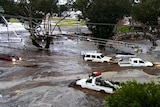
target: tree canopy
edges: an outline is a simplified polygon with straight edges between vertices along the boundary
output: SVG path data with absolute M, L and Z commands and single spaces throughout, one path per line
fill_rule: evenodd
M 128 0 L 100 0 L 102 1 L 96 0 L 77 0 L 75 3 L 75 7 L 76 7 L 80 10 L 81 10 L 85 20 L 86 20 L 88 24 L 87 24 L 89 29 L 91 30 L 96 37 L 105 38 L 110 38 L 112 32 L 114 28 L 114 24 L 116 24 L 119 20 L 123 18 L 124 15 L 130 15 L 131 9 L 131 2 Z
M 4 10 L 5 15 L 6 14 L 10 14 L 11 15 L 15 13 L 17 11 L 15 7 L 16 7 L 14 0 L 0 0 L 0 7 L 1 5 Z
M 134 19 L 139 21 L 147 25 L 158 25 L 158 21 L 157 19 L 160 15 L 160 0 L 144 0 L 140 3 L 136 4 L 133 5 L 132 11 L 132 15 Z
M 121 20 L 125 15 L 128 16 L 132 16 L 133 19 L 147 25 L 158 25 L 158 20 L 157 20 L 160 15 L 160 0 L 142 0 L 141 2 L 135 3 L 134 0 L 101 0 L 101 2 L 98 0 L 77 0 L 75 3 L 75 7 L 77 7 L 80 11 L 81 9 L 84 19 L 88 24 L 88 28 L 93 32 L 94 36 L 102 38 L 108 38 L 112 36 L 112 33 L 114 28 L 114 24 L 117 24 L 118 20 Z M 91 23 L 88 23 L 89 22 Z
M 29 17 L 32 17 L 33 21 L 40 22 L 38 21 L 42 21 L 43 17 L 44 18 L 47 13 L 56 13 L 58 9 L 57 8 L 57 0 L 17 0 L 15 3 L 15 0 L 1 0 L 0 3 L 0 4 L 3 8 L 5 10 L 4 14 L 13 15 L 18 17 L 16 18 L 21 18 L 18 16 L 22 16 L 24 20 L 29 20 Z
M 40 22 L 39 21 L 41 22 L 43 18 L 44 18 L 47 13 L 53 13 L 57 12 L 57 4 L 56 6 L 57 0 L 29 0 L 29 2 L 25 1 L 27 2 L 22 1 L 17 3 L 17 7 L 18 9 L 17 13 L 22 16 L 25 17 L 27 17 L 26 20 L 29 20 L 29 17 L 32 17 L 32 20 L 36 22 Z

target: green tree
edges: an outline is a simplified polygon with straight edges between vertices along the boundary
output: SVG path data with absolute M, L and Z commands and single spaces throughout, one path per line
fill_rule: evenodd
M 160 107 L 160 101 L 159 103 L 160 95 L 160 84 L 157 84 L 153 82 L 147 83 L 139 83 L 135 81 L 129 81 L 123 84 L 121 89 L 117 90 L 117 92 L 116 93 L 112 95 L 107 97 L 107 107 Z
M 17 11 L 16 2 L 15 4 L 14 0 L 0 0 L 0 7 L 1 5 L 4 11 L 2 14 L 4 14 L 15 15 L 15 14 L 18 10 Z M 11 18 L 9 17 L 4 17 L 8 20 Z M 3 21 L 0 22 L 3 23 Z
M 76 0 L 75 4 L 73 5 L 76 7 L 80 10 L 81 10 L 85 20 L 86 20 L 88 28 L 92 31 L 95 37 L 104 38 L 109 38 L 113 35 L 111 35 L 114 28 L 114 26 L 119 20 L 123 18 L 124 15 L 130 15 L 131 9 L 131 5 L 132 3 L 128 0 L 100 0 L 102 1 L 96 0 Z
M 14 4 L 17 4 L 13 1 L 15 0 L 0 0 L 0 7 L 1 5 L 4 10 L 5 10 L 5 14 L 10 14 L 11 15 L 15 13 L 17 11 L 15 7 L 17 6 Z
M 142 2 L 137 4 L 134 4 L 132 10 L 132 15 L 134 19 L 139 21 L 147 25 L 158 25 L 158 21 L 157 19 L 160 15 L 160 6 L 159 8 L 160 4 L 160 0 L 142 0 Z

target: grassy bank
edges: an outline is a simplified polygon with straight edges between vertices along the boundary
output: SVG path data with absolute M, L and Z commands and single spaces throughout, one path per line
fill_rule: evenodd
M 57 23 L 58 21 L 60 26 L 77 26 L 78 25 L 78 26 L 84 26 L 85 25 L 85 22 L 84 21 L 79 21 L 77 19 L 73 19 L 73 18 L 67 18 L 61 21 L 60 21 L 62 18 L 59 17 L 54 17 L 52 18 L 52 22 Z M 19 22 L 19 20 L 18 19 L 12 18 L 9 20 L 10 22 L 15 23 Z M 60 22 L 59 21 L 60 21 Z
M 76 19 L 71 18 L 67 18 L 61 21 L 59 20 L 63 19 L 59 17 L 55 17 L 51 20 L 56 23 L 59 21 L 60 21 L 59 25 L 62 26 L 78 26 L 76 25 L 84 26 L 85 24 L 85 22 L 83 21 L 79 21 Z

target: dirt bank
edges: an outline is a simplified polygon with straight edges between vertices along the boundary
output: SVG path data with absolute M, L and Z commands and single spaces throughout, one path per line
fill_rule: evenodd
M 160 73 L 160 67 L 152 66 L 154 67 L 121 67 L 117 64 L 107 63 L 99 63 L 87 62 L 88 65 L 92 67 L 93 72 L 96 71 L 106 72 L 110 71 L 108 72 L 113 71 L 115 71 L 119 72 L 129 69 L 133 69 L 142 70 L 147 73 L 151 75 L 159 75 Z

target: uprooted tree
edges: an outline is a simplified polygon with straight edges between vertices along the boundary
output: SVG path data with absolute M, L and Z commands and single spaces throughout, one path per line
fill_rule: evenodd
M 57 11 L 57 4 L 56 6 L 57 0 L 29 0 L 23 1 L 25 0 L 21 0 L 17 3 L 18 11 L 19 9 L 19 14 L 24 17 L 21 21 L 24 22 L 28 22 L 28 29 L 31 35 L 31 37 L 33 45 L 38 46 L 36 47 L 42 48 L 42 46 L 36 41 L 39 39 L 41 40 L 42 39 L 47 42 L 46 43 L 45 48 L 47 48 L 48 49 L 50 44 L 51 38 L 49 35 L 49 21 L 51 17 L 52 13 L 58 12 Z M 36 32 L 35 30 L 40 27 L 40 26 L 42 22 L 43 21 L 45 22 L 44 27 L 43 34 L 41 38 L 40 39 L 39 35 L 37 39 L 37 34 L 34 32 Z M 26 17 L 28 18 L 25 18 Z
M 52 39 L 49 35 L 49 29 L 50 31 L 49 23 L 50 17 L 51 19 L 52 14 L 57 12 L 57 0 L 17 0 L 15 3 L 15 0 L 1 0 L 0 2 L 2 7 L 3 7 L 5 11 L 4 14 L 7 14 L 16 16 L 15 18 L 19 19 L 20 21 L 21 22 L 27 24 L 25 25 L 29 25 L 25 28 L 30 32 L 30 34 L 32 41 L 33 45 L 34 45 L 39 48 L 43 48 L 42 47 L 37 41 L 43 39 L 46 43 L 45 48 L 49 49 L 51 39 Z M 41 32 L 41 36 L 36 33 L 35 33 L 37 29 L 41 27 L 42 21 L 46 24 L 44 24 L 44 29 L 42 33 Z M 9 3 L 9 7 L 8 5 Z

